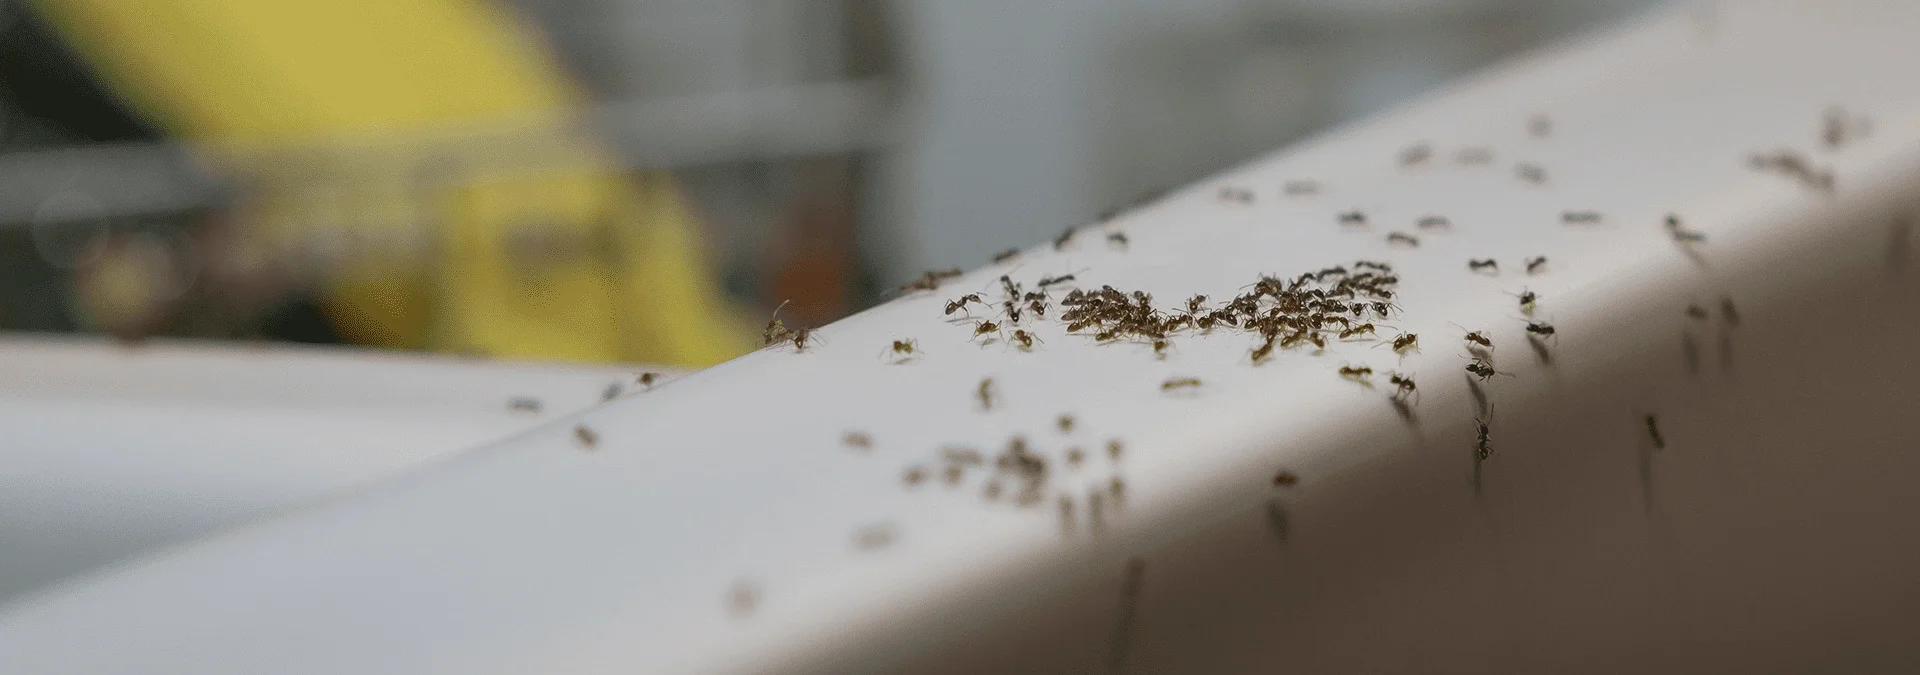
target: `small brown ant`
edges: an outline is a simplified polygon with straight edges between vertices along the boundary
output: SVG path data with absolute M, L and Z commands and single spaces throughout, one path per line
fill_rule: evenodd
M 787 300 L 782 302 L 777 308 L 763 330 L 763 344 L 769 346 L 785 340 L 791 334 L 778 317 L 779 312 L 791 301 Z
M 1152 343 L 1152 348 L 1157 359 L 1165 359 L 1170 343 L 1164 339 L 1155 339 Z
M 1530 183 L 1536 184 L 1544 184 L 1548 179 L 1548 175 L 1546 169 L 1535 164 L 1529 163 L 1520 163 L 1515 166 L 1515 170 L 1516 176 Z
M 1019 255 L 1020 251 L 1017 249 L 1008 249 L 993 256 L 992 260 L 996 264 L 1003 264 L 1013 259 Z
M 1420 228 L 1447 228 L 1451 226 L 1449 219 L 1444 216 L 1434 215 L 1429 215 L 1419 218 L 1416 222 L 1416 226 Z
M 1666 445 L 1664 439 L 1659 430 L 1657 424 L 1656 416 L 1652 414 L 1645 415 L 1645 422 L 1651 439 L 1656 449 L 1664 449 Z
M 538 413 L 542 410 L 543 404 L 539 399 L 531 397 L 515 397 L 508 400 L 507 407 L 511 410 L 517 412 Z
M 1527 332 L 1544 337 L 1548 337 L 1555 336 L 1556 332 L 1555 327 L 1545 322 L 1529 322 L 1526 328 Z
M 1056 425 L 1063 434 L 1071 434 L 1076 424 L 1075 418 L 1070 414 L 1061 414 L 1056 421 Z
M 1299 479 L 1297 475 L 1289 471 L 1281 470 L 1276 473 L 1272 479 L 1273 485 L 1279 487 L 1291 487 L 1297 484 Z
M 1417 388 L 1415 383 L 1411 376 L 1392 372 L 1388 373 L 1390 383 L 1396 387 L 1395 398 L 1405 400 L 1406 398 L 1417 394 Z
M 1404 244 L 1411 247 L 1419 247 L 1419 240 L 1412 235 L 1401 232 L 1392 232 L 1385 237 L 1390 244 L 1397 243 Z
M 1466 366 L 1467 372 L 1479 377 L 1483 382 L 1489 379 L 1494 375 L 1499 373 L 1485 360 L 1476 358 Z
M 1493 344 L 1486 334 L 1481 331 L 1474 331 L 1466 334 L 1464 338 L 1469 344 L 1471 350 L 1471 345 L 1476 344 L 1484 347 L 1490 350 L 1494 348 Z
M 872 440 L 870 436 L 864 432 L 854 431 L 849 431 L 843 435 L 843 444 L 852 449 L 866 451 L 872 449 Z
M 983 411 L 992 409 L 994 401 L 994 382 L 992 377 L 982 379 L 977 388 L 976 396 L 980 403 Z
M 1426 142 L 1422 141 L 1406 147 L 1399 153 L 1398 160 L 1401 167 L 1410 167 L 1419 165 L 1427 161 L 1432 156 L 1432 146 Z
M 577 441 L 585 448 L 592 449 L 597 446 L 598 438 L 598 434 L 591 429 L 583 425 L 577 425 L 574 429 L 574 435 Z
M 1524 259 L 1525 269 L 1528 274 L 1536 274 L 1540 272 L 1547 263 L 1548 259 L 1544 256 L 1538 256 Z
M 1072 274 L 1053 277 L 1044 277 L 1039 281 L 1037 285 L 1042 288 L 1046 288 L 1058 284 L 1073 281 L 1076 277 Z
M 1403 355 L 1406 351 L 1418 349 L 1418 338 L 1417 334 L 1411 333 L 1406 333 L 1395 338 L 1392 343 L 1392 350 Z
M 649 390 L 653 387 L 656 381 L 661 376 L 657 373 L 653 372 L 643 372 L 637 378 L 637 382 L 645 388 Z
M 1524 290 L 1518 296 L 1518 300 L 1521 311 L 1525 314 L 1531 315 L 1536 308 L 1537 298 L 1537 294 L 1529 290 Z
M 976 303 L 985 306 L 985 302 L 978 293 L 970 293 L 947 303 L 944 315 L 950 315 L 958 311 L 964 311 L 968 303 Z
M 1252 349 L 1250 353 L 1251 360 L 1255 365 L 1259 365 L 1265 359 L 1269 356 L 1274 348 L 1274 341 L 1270 339 L 1264 341 L 1258 346 Z
M 944 482 L 950 486 L 957 486 L 964 480 L 965 474 L 965 467 L 958 464 L 949 464 L 942 470 Z
M 1078 227 L 1068 227 L 1058 236 L 1052 242 L 1055 251 L 1062 250 L 1068 245 L 1077 233 Z
M 1339 370 L 1339 374 L 1343 377 L 1364 383 L 1368 381 L 1373 372 L 1371 368 L 1366 366 L 1360 366 L 1344 365 Z
M 1591 224 L 1601 222 L 1602 216 L 1601 212 L 1591 210 L 1579 211 L 1570 210 L 1562 212 L 1562 222 L 1569 224 Z
M 1084 460 L 1085 453 L 1080 447 L 1069 447 L 1065 454 L 1067 463 L 1072 467 L 1078 467 Z
M 791 340 L 797 352 L 804 352 L 811 339 L 814 329 L 810 328 L 800 328 L 793 332 Z
M 1317 194 L 1320 187 L 1316 181 L 1308 180 L 1291 180 L 1283 184 L 1283 193 L 1289 196 L 1305 196 Z
M 909 487 L 917 487 L 927 479 L 927 472 L 925 468 L 918 466 L 912 466 L 905 470 L 903 474 L 903 482 Z
M 1470 259 L 1468 263 L 1470 271 L 1477 272 L 1483 270 L 1492 270 L 1496 275 L 1498 272 L 1498 264 L 1496 260 L 1490 258 L 1488 259 Z
M 1122 456 L 1124 451 L 1124 447 L 1121 441 L 1117 439 L 1110 439 L 1107 444 L 1107 449 L 1110 459 L 1117 462 Z
M 973 337 L 977 337 L 1000 330 L 1001 326 L 993 321 L 981 321 L 977 323 L 973 333 Z
M 1696 303 L 1690 304 L 1685 311 L 1687 316 L 1696 320 L 1707 320 L 1710 316 L 1707 310 Z
M 1361 211 L 1356 209 L 1351 211 L 1339 213 L 1337 217 L 1338 222 L 1343 225 L 1367 225 L 1367 216 Z
M 1477 417 L 1473 420 L 1477 428 L 1476 462 L 1483 462 L 1491 456 L 1492 451 L 1490 445 L 1490 429 L 1491 409 L 1489 409 L 1488 420 L 1483 420 Z
M 913 358 L 917 353 L 917 340 L 911 338 L 904 340 L 893 340 L 891 345 L 890 350 L 898 361 L 903 361 Z
M 1173 391 L 1181 389 L 1197 388 L 1203 384 L 1201 379 L 1193 377 L 1168 378 L 1162 383 L 1160 388 L 1164 391 Z
M 1376 334 L 1374 325 L 1370 323 L 1361 323 L 1345 330 L 1340 333 L 1340 338 L 1345 339 L 1362 334 L 1366 334 L 1371 336 Z
M 1730 296 L 1722 296 L 1720 307 L 1725 323 L 1730 326 L 1738 326 L 1740 322 L 1740 316 L 1736 309 L 1733 301 Z
M 944 460 L 952 464 L 977 466 L 983 464 L 984 460 L 983 456 L 978 450 L 962 447 L 945 447 L 941 449 L 941 454 Z
M 1038 340 L 1030 332 L 1020 329 L 1015 329 L 1011 335 L 1011 339 L 1015 342 L 1019 343 L 1020 348 L 1024 351 L 1031 351 L 1034 343 Z

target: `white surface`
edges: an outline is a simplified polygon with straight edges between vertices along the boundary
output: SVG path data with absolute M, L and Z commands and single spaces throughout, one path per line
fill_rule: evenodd
M 1886 282 L 1887 218 L 1920 176 L 1918 10 L 1900 4 L 1730 4 L 1712 16 L 1675 14 L 1501 69 L 1411 107 L 1195 187 L 1110 225 L 1131 235 L 1129 251 L 1107 250 L 1097 228 L 1060 255 L 1045 250 L 828 326 L 809 351 L 769 350 L 693 375 L 643 402 L 627 400 L 579 415 L 601 438 L 592 452 L 574 443 L 571 418 L 401 479 L 94 576 L 0 614 L 0 671 L 194 673 L 1093 671 L 1120 659 L 1132 671 L 1454 671 L 1793 670 L 1916 662 L 1909 614 L 1919 556 L 1907 537 L 1886 536 L 1913 508 L 1910 407 L 1888 394 L 1920 369 L 1902 333 L 1919 324 L 1907 281 Z M 1419 332 L 1424 350 L 1401 361 L 1365 342 L 1249 367 L 1247 335 L 1181 337 L 1165 362 L 1141 346 L 1098 346 L 1047 323 L 1034 354 L 977 343 L 939 317 L 942 302 L 1008 272 L 1025 281 L 1072 271 L 1083 286 L 1149 290 L 1164 307 L 1193 292 L 1225 298 L 1262 273 L 1289 275 L 1359 258 L 1392 260 L 1404 280 L 1395 329 Z M 1127 459 L 1054 474 L 1056 487 L 1077 493 L 1123 473 L 1130 495 L 1102 532 L 1063 535 L 1056 511 L 982 503 L 977 473 L 963 489 L 902 488 L 901 471 L 956 443 L 994 453 L 1016 432 L 1055 458 L 1066 445 L 1125 439 Z M 1873 137 L 1841 153 L 1812 153 L 1840 176 L 1832 197 L 1744 168 L 1748 153 L 1786 146 L 1812 151 L 1822 108 L 1836 102 L 1874 117 Z M 1459 335 L 1450 323 L 1490 330 L 1499 346 L 1494 448 L 1480 496 L 1469 485 L 1472 432 Z M 1677 353 L 1688 301 L 1736 295 L 1747 313 L 1740 328 L 1701 328 L 1713 372 L 1689 379 Z M 1401 424 L 1382 396 L 1334 375 L 1346 361 L 1415 373 L 1422 385 L 1418 425 Z M 1494 147 L 1494 167 L 1396 168 L 1395 153 L 1413 140 Z M 1551 368 L 1529 354 L 1512 296 L 1524 286 L 1542 294 L 1540 315 L 1560 328 Z M 1389 248 L 1382 238 L 1428 212 L 1451 217 L 1453 233 L 1423 233 L 1419 250 Z M 1699 262 L 1677 250 L 1658 223 L 1670 211 L 1710 237 Z M 1149 561 L 1137 604 L 1115 598 L 1119 569 L 1135 555 Z M 877 553 L 854 550 L 854 531 L 877 522 L 897 526 L 899 541 Z M 889 340 L 912 337 L 927 354 L 912 365 L 888 366 L 877 356 Z M 1259 523 L 1270 504 L 1292 513 L 1292 540 L 1276 548 Z M 727 592 L 744 579 L 762 590 L 756 612 L 732 617 Z M 1156 386 L 1174 374 L 1206 379 L 1198 397 L 1166 397 Z M 1327 185 L 1317 199 L 1283 200 L 1276 187 L 1298 177 Z M 982 376 L 997 380 L 1002 407 L 982 414 L 970 396 Z M 1650 452 L 1640 418 L 1661 413 L 1669 450 Z M 1552 171 L 1545 187 L 1517 182 L 1510 167 L 1525 159 Z M 1334 213 L 1358 206 L 1376 223 L 1363 231 L 1335 226 Z M 1528 139 L 1525 119 L 1537 111 L 1555 117 L 1553 138 Z M 1468 274 L 1466 258 L 1497 257 L 1506 271 L 1499 279 Z M 1603 210 L 1601 226 L 1561 226 L 1563 209 Z M 1217 202 L 1220 184 L 1256 190 L 1251 207 Z M 1277 496 L 1268 479 L 1279 466 L 1298 472 L 1302 485 Z M 872 434 L 870 455 L 840 446 L 846 430 Z M 1544 253 L 1551 272 L 1523 277 L 1518 261 Z M 1051 430 L 1061 412 L 1080 418 L 1071 439 Z
M 609 382 L 631 379 L 633 369 L 501 363 L 361 350 L 285 347 L 228 347 L 164 341 L 132 349 L 104 340 L 64 340 L 18 336 L 0 339 L 0 600 L 145 549 L 197 536 L 423 464 L 598 403 Z M 507 400 L 523 395 L 543 400 L 541 413 L 511 412 Z

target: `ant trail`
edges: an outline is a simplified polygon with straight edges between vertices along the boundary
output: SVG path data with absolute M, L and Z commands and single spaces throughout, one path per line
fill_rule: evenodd
M 1125 672 L 1127 657 L 1132 647 L 1133 631 L 1138 609 L 1138 599 L 1144 580 L 1144 559 L 1135 557 L 1128 560 L 1122 587 L 1120 609 L 1113 642 L 1110 653 L 1108 672 L 1116 674 Z

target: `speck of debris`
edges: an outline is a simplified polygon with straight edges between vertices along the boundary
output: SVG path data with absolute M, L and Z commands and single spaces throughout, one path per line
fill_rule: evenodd
M 514 397 L 509 400 L 507 405 L 510 410 L 518 412 L 537 413 L 541 412 L 543 405 L 539 399 L 531 397 Z
M 1286 487 L 1290 487 L 1296 484 L 1299 480 L 1296 474 L 1286 470 L 1282 470 L 1275 474 L 1272 480 L 1275 486 Z
M 577 425 L 574 429 L 574 434 L 577 441 L 584 447 L 588 449 L 592 449 L 596 447 L 598 442 L 598 434 L 591 429 L 583 425 Z
M 612 400 L 619 397 L 623 390 L 623 383 L 619 382 L 610 383 L 603 391 L 602 396 L 603 402 Z

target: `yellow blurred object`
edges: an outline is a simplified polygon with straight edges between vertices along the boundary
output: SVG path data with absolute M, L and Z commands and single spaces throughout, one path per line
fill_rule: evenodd
M 509 357 L 709 365 L 746 351 L 751 330 L 729 315 L 706 274 L 690 217 L 666 175 L 623 175 L 585 135 L 561 131 L 544 142 L 566 162 L 534 172 L 479 166 L 430 167 L 404 148 L 427 131 L 479 125 L 555 128 L 582 99 L 547 53 L 499 8 L 478 0 L 35 0 L 46 15 L 115 91 L 166 131 L 217 149 L 216 158 L 260 185 L 238 216 L 289 241 L 340 241 L 351 254 L 330 271 L 330 312 L 345 333 L 362 342 Z M 457 171 L 458 182 L 424 201 L 409 181 L 434 170 Z M 332 183 L 314 181 L 311 167 L 283 159 L 324 154 Z M 379 255 L 413 244 L 431 256 Z

